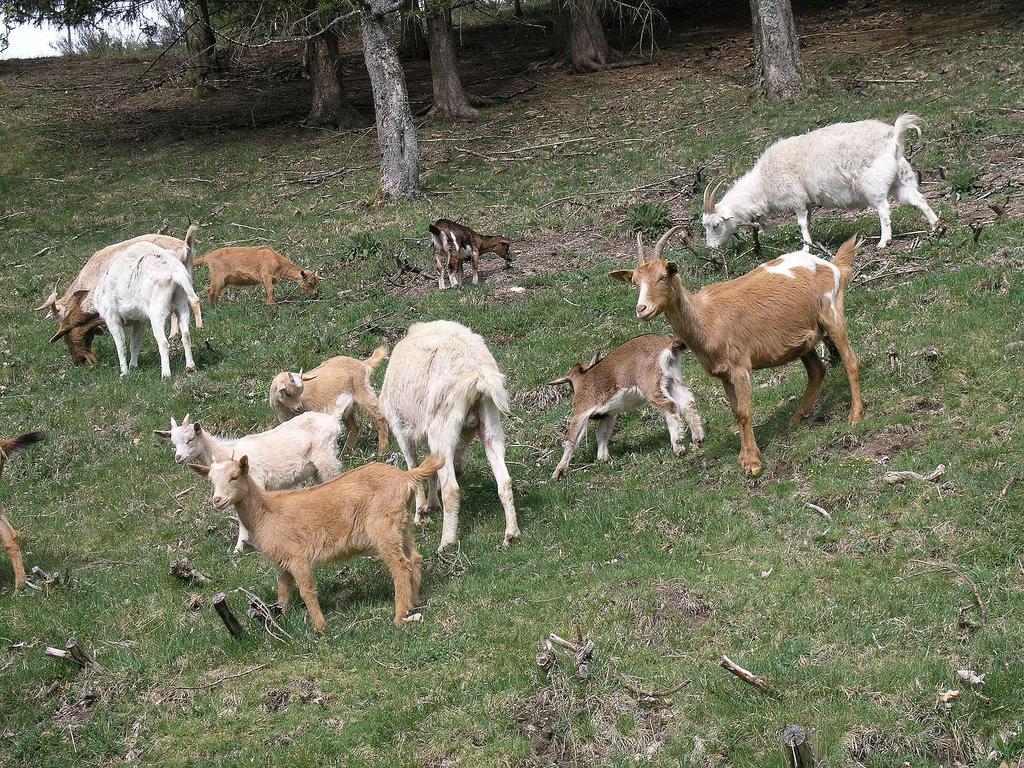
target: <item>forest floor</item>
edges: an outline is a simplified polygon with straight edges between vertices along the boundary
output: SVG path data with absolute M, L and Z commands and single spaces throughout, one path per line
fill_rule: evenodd
M 791 722 L 814 730 L 824 766 L 1018 765 L 1024 754 L 1024 434 L 1021 380 L 1024 297 L 1024 24 L 1015 4 L 894 2 L 805 8 L 797 19 L 813 84 L 798 106 L 753 97 L 745 2 L 709 22 L 705 5 L 672 19 L 653 62 L 579 77 L 545 64 L 548 28 L 479 19 L 465 31 L 464 70 L 473 92 L 502 98 L 472 122 L 422 124 L 424 198 L 389 208 L 369 207 L 378 173 L 373 127 L 339 133 L 301 128 L 309 88 L 284 54 L 246 57 L 203 102 L 193 101 L 171 58 L 0 62 L 0 435 L 46 428 L 49 441 L 8 462 L 0 503 L 20 532 L 35 588 L 13 595 L 10 564 L 0 557 L 0 765 L 105 765 L 600 766 L 785 766 L 779 732 Z M 562 482 L 549 481 L 567 424 L 567 394 L 544 385 L 573 364 L 642 332 L 668 332 L 665 321 L 637 322 L 634 293 L 606 279 L 607 270 L 632 264 L 637 226 L 656 234 L 672 220 L 698 229 L 701 192 L 709 179 L 737 177 L 771 140 L 844 119 L 893 118 L 907 110 L 924 117 L 924 139 L 911 138 L 911 158 L 946 234 L 932 237 L 915 208 L 894 211 L 895 245 L 879 253 L 875 214 L 816 214 L 814 237 L 831 250 L 855 233 L 866 237 L 846 303 L 853 345 L 861 359 L 867 418 L 848 426 L 849 389 L 841 369 L 831 365 L 816 414 L 796 430 L 788 422 L 806 380 L 799 364 L 755 375 L 755 428 L 766 462 L 761 478 L 742 476 L 737 436 L 722 390 L 689 359 L 683 363 L 708 431 L 703 447 L 676 458 L 662 421 L 650 410 L 621 419 L 609 464 L 597 464 L 591 440 Z M 416 534 L 424 560 L 424 623 L 398 628 L 391 623 L 391 582 L 381 564 L 367 558 L 317 572 L 327 632 L 315 634 L 300 602 L 281 622 L 289 637 L 276 639 L 246 618 L 247 638 L 232 641 L 209 604 L 219 590 L 244 614 L 244 588 L 272 601 L 277 571 L 251 550 L 232 562 L 235 521 L 211 507 L 209 486 L 178 465 L 154 431 L 189 413 L 215 433 L 241 435 L 273 424 L 265 393 L 272 375 L 398 340 L 412 321 L 458 319 L 484 336 L 507 377 L 514 410 L 505 422 L 523 540 L 505 550 L 495 485 L 478 448 L 464 477 L 460 549 L 438 557 L 439 518 Z M 94 249 L 163 226 L 175 235 L 200 219 L 199 249 L 266 242 L 325 277 L 317 301 L 286 285 L 274 310 L 253 290 L 237 291 L 205 311 L 194 374 L 184 375 L 180 347 L 172 348 L 173 380 L 159 380 L 154 342 L 145 339 L 140 372 L 121 380 L 109 336 L 98 337 L 96 368 L 74 368 L 36 307 L 55 281 L 63 288 Z M 516 261 L 508 272 L 486 259 L 482 285 L 436 292 L 425 224 L 442 215 L 511 237 Z M 690 286 L 723 280 L 757 264 L 748 236 L 699 259 L 678 244 L 670 250 Z M 548 678 L 535 665 L 539 637 L 579 633 L 594 640 L 598 653 L 585 680 L 564 656 Z M 765 259 L 799 246 L 796 224 L 784 218 L 762 236 Z M 98 663 L 83 670 L 43 654 L 74 636 Z M 717 666 L 723 653 L 769 681 L 770 694 L 743 683 Z M 187 586 L 167 573 L 170 560 L 187 556 L 213 583 Z M 933 482 L 880 483 L 886 470 L 930 472 L 942 463 L 946 473 Z M 365 110 L 370 100 L 355 54 L 347 59 L 353 100 Z M 429 66 L 410 64 L 411 97 L 426 106 Z M 689 682 L 666 702 L 636 695 Z M 368 436 L 346 467 L 372 460 Z M 960 669 L 984 675 L 983 685 L 960 680 Z

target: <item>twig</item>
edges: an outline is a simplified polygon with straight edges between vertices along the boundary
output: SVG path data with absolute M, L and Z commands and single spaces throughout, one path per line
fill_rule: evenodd
M 999 497 L 1000 499 L 1006 498 L 1010 491 L 1013 487 L 1021 478 L 1014 476 L 1009 479 L 1000 492 Z
M 177 686 L 170 689 L 170 692 L 179 691 L 192 691 L 205 690 L 216 687 L 224 683 L 264 669 L 270 666 L 270 663 L 264 663 L 231 675 L 224 676 L 206 684 L 195 686 Z
M 833 518 L 831 514 L 819 505 L 814 504 L 810 502 L 805 502 L 805 507 L 806 507 L 816 512 L 822 516 L 826 519 L 831 522 Z
M 677 685 L 662 691 L 650 691 L 639 688 L 633 685 L 622 672 L 617 672 L 621 685 L 634 694 L 637 698 L 639 703 L 644 706 L 653 706 L 665 708 L 672 706 L 675 702 L 669 697 L 686 687 L 690 684 L 691 680 L 685 680 Z
M 721 667 L 743 681 L 765 692 L 771 692 L 772 688 L 767 681 L 733 662 L 728 656 L 723 655 L 719 663 Z
M 982 624 L 987 623 L 987 606 L 981 595 L 979 588 L 973 580 L 960 568 L 953 564 L 941 561 L 911 559 L 910 562 L 915 564 L 922 565 L 941 570 L 954 575 L 966 586 L 971 590 L 978 606 Z

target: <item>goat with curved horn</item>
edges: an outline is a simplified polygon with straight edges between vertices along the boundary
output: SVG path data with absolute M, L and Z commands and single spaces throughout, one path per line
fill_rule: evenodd
M 709 183 L 704 192 L 703 212 L 709 214 L 714 212 L 718 194 L 725 183 L 725 180 L 721 180 L 714 184 Z
M 644 252 L 642 234 L 638 231 L 636 235 L 637 243 L 637 264 L 643 264 L 646 260 L 646 256 Z

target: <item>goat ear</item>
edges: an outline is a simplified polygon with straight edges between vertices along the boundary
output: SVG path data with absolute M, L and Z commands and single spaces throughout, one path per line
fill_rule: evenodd
M 585 366 L 584 370 L 588 370 L 602 360 L 607 353 L 603 350 L 599 349 L 595 353 L 589 363 Z
M 609 272 L 609 277 L 614 281 L 622 282 L 628 284 L 632 282 L 633 270 L 623 269 Z
M 198 464 L 193 464 L 189 463 L 188 467 L 198 474 L 204 476 L 208 476 L 210 471 L 210 467 Z
M 178 427 L 178 423 L 176 421 L 172 416 L 170 420 L 171 421 L 171 425 L 172 429 L 174 429 Z
M 194 430 L 194 434 L 198 435 L 202 434 L 203 430 L 201 424 L 197 422 L 192 425 Z
M 181 424 L 182 427 L 188 426 L 190 423 L 190 414 L 186 414 L 186 415 L 182 421 Z
M 157 436 L 169 439 L 171 436 L 171 432 L 166 430 L 153 430 L 153 434 Z
M 308 275 L 308 272 L 304 269 L 300 269 L 300 277 L 303 279 L 307 279 Z
M 566 376 L 562 376 L 564 377 L 557 378 L 551 381 L 547 382 L 547 386 L 556 386 L 564 384 L 571 383 L 571 379 Z
M 247 455 L 243 455 L 238 461 L 242 473 L 247 473 L 249 469 L 249 461 Z
M 667 262 L 666 265 L 667 271 L 670 276 L 674 276 L 674 275 L 678 274 L 678 265 L 674 262 Z

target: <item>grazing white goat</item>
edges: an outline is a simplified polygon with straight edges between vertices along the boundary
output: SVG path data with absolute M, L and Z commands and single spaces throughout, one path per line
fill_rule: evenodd
M 904 155 L 903 143 L 908 130 L 915 130 L 920 136 L 920 118 L 911 114 L 903 114 L 891 125 L 875 120 L 834 124 L 803 135 L 783 139 L 767 149 L 750 171 L 743 176 L 716 202 L 722 182 L 705 190 L 703 220 L 708 247 L 719 248 L 741 226 L 758 224 L 772 214 L 793 213 L 797 217 L 805 246 L 812 243 L 809 225 L 809 210 L 815 207 L 858 210 L 874 208 L 880 218 L 881 232 L 878 248 L 885 248 L 892 239 L 889 198 L 913 205 L 922 211 L 933 231 L 938 226 L 938 218 L 919 191 L 916 174 Z
M 144 325 L 148 321 L 159 349 L 162 378 L 170 378 L 168 344 L 164 329 L 168 317 L 173 314 L 179 322 L 187 370 L 195 370 L 189 328 L 190 308 L 195 311 L 197 328 L 203 327 L 201 309 L 186 268 L 172 252 L 148 242 L 140 242 L 114 255 L 90 295 L 96 311 L 107 327 L 116 346 L 122 377 L 137 367 Z M 124 331 L 126 324 L 132 328 L 130 361 L 126 358 Z M 60 330 L 50 341 L 55 341 L 73 330 L 73 325 L 63 322 Z
M 412 324 L 407 335 L 394 348 L 380 393 L 380 406 L 400 446 L 410 471 L 417 466 L 417 444 L 426 442 L 430 451 L 446 459 L 436 478 L 429 481 L 429 502 L 420 488 L 417 493 L 416 523 L 426 522 L 428 509 L 438 507 L 438 483 L 442 490 L 444 518 L 439 551 L 457 541 L 460 493 L 457 477 L 465 468 L 467 448 L 475 437 L 480 437 L 496 481 L 506 520 L 504 539 L 506 544 L 520 536 L 513 499 L 512 484 L 505 462 L 505 439 L 500 414 L 509 412 L 505 380 L 483 339 L 461 324 L 448 321 Z
M 647 334 L 629 340 L 604 357 L 599 351 L 587 365 L 576 364 L 563 376 L 552 381 L 548 385 L 572 384 L 574 414 L 564 444 L 563 455 L 553 474 L 553 479 L 559 479 L 569 467 L 573 454 L 585 437 L 589 420 L 595 420 L 598 446 L 597 457 L 599 461 L 610 461 L 609 444 L 618 416 L 636 409 L 646 402 L 651 402 L 663 414 L 668 427 L 672 448 L 677 455 L 685 452 L 685 425 L 689 427 L 691 438 L 695 444 L 704 440 L 704 432 L 691 389 L 684 384 L 681 373 L 681 358 L 686 349 L 684 343 L 667 336 Z
M 171 417 L 171 430 L 154 430 L 155 435 L 169 439 L 174 447 L 176 464 L 192 462 L 208 465 L 245 455 L 250 459 L 252 476 L 267 490 L 290 489 L 308 482 L 325 482 L 337 476 L 341 468 L 338 444 L 341 428 L 340 418 L 352 405 L 351 395 L 343 394 L 338 399 L 337 410 L 331 414 L 312 412 L 302 414 L 270 430 L 236 439 L 221 438 L 211 434 L 186 415 L 180 425 Z M 234 552 L 239 553 L 251 538 L 244 525 L 240 525 Z

